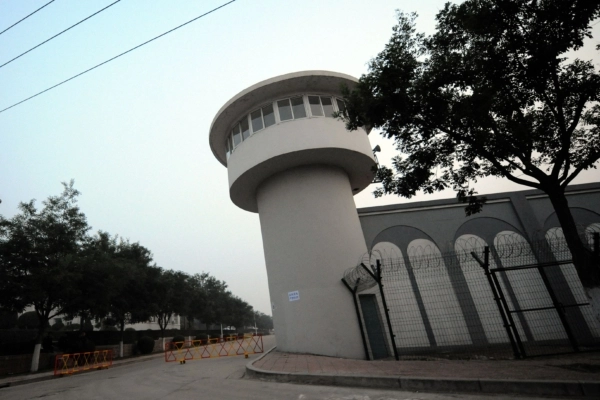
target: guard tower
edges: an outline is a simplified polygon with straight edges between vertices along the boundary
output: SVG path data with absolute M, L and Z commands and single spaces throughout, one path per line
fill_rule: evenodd
M 373 181 L 375 162 L 367 134 L 364 130 L 349 132 L 342 121 L 332 117 L 333 113 L 344 109 L 340 88 L 342 83 L 352 88 L 357 80 L 349 75 L 326 71 L 304 71 L 279 76 L 257 83 L 236 95 L 220 109 L 212 123 L 209 140 L 213 154 L 228 170 L 230 197 L 234 204 L 247 211 L 259 213 L 278 350 L 361 359 L 365 357 L 355 312 L 347 290 L 341 282 L 344 270 L 356 265 L 367 249 L 353 198 Z

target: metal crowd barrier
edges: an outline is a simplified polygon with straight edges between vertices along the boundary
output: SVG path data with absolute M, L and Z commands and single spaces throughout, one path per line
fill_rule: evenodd
M 182 364 L 189 360 L 222 357 L 242 355 L 256 354 L 264 352 L 262 335 L 244 334 L 243 338 L 234 335 L 223 338 L 225 339 L 216 338 L 204 340 L 196 340 L 180 342 L 165 343 L 165 362 L 173 362 L 177 361 Z
M 109 368 L 112 365 L 113 355 L 113 350 L 100 350 L 100 351 L 77 353 L 65 354 L 57 355 L 55 359 L 54 376 L 68 375 L 85 370 Z

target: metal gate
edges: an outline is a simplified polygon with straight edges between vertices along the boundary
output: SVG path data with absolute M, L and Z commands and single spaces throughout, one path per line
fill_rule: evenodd
M 585 315 L 592 315 L 590 302 L 576 300 L 585 298 L 584 294 L 565 300 L 560 294 L 561 289 L 571 291 L 570 287 L 556 288 L 548 277 L 557 273 L 565 274 L 568 281 L 569 274 L 575 275 L 571 279 L 578 279 L 574 268 L 562 268 L 560 267 L 573 265 L 571 260 L 496 268 L 490 268 L 490 250 L 487 246 L 484 250 L 484 261 L 480 260 L 475 253 L 471 253 L 484 270 L 516 358 L 522 358 L 540 355 L 551 355 L 583 351 L 587 346 L 594 347 L 598 344 L 591 334 L 585 321 Z M 529 298 L 525 298 L 524 294 L 506 293 L 511 275 L 527 273 L 534 278 L 528 287 Z M 538 329 L 542 326 L 546 334 L 535 336 L 528 327 L 534 323 Z

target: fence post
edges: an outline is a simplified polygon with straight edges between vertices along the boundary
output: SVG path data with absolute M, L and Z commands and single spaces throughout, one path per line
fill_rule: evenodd
M 477 261 L 484 270 L 495 301 L 497 305 L 499 313 L 501 317 L 513 350 L 513 353 L 517 359 L 526 357 L 525 352 L 521 342 L 513 320 L 502 294 L 499 284 L 492 273 L 489 268 L 489 256 L 490 250 L 488 246 L 485 246 L 484 251 L 484 261 L 481 261 L 475 252 L 471 252 L 471 256 Z M 497 286 L 499 290 L 495 290 Z
M 363 345 L 365 351 L 366 359 L 370 361 L 370 358 L 363 326 L 362 319 L 360 314 L 358 302 L 356 296 L 357 291 L 360 280 L 360 278 L 357 279 L 354 288 L 351 288 L 344 278 L 340 279 L 351 293 L 352 293 L 354 302 L 355 309 L 358 321 L 362 339 Z
M 379 287 L 380 293 L 388 327 L 388 330 L 392 344 L 395 359 L 399 360 L 398 350 L 395 341 L 395 336 L 392 327 L 386 300 L 383 288 L 381 273 L 381 264 L 380 260 L 377 260 L 377 265 L 376 269 L 377 275 L 372 272 L 361 262 L 361 265 L 374 279 L 377 283 Z

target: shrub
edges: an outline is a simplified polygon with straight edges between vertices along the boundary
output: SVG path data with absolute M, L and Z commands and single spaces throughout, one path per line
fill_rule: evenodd
M 34 311 L 28 311 L 30 312 L 26 312 L 19 317 L 17 323 L 19 328 L 22 329 L 37 329 L 39 326 L 39 320 L 36 312 Z
M 136 331 L 135 328 L 131 327 L 127 327 L 129 328 L 125 328 L 126 333 L 127 332 L 131 331 L 135 332 Z
M 107 325 L 103 325 L 100 330 L 103 331 L 111 331 L 118 332 L 118 329 L 114 326 Z
M 72 323 L 65 326 L 64 326 L 63 330 L 66 331 L 70 332 L 73 331 L 79 331 L 80 329 L 80 324 L 76 323 Z
M 151 354 L 153 351 L 155 342 L 153 338 L 148 336 L 142 336 L 138 341 L 138 350 L 139 350 L 141 354 Z
M 173 337 L 172 342 L 183 342 L 185 341 L 185 337 L 181 335 L 177 335 Z
M 11 355 L 28 354 L 32 354 L 34 349 L 35 342 L 36 341 L 32 340 L 27 342 L 11 343 L 0 343 L 0 356 Z
M 204 343 L 207 343 L 208 338 L 209 338 L 207 334 L 198 334 L 197 336 L 196 334 L 195 340 L 201 340 L 203 344 Z
M 18 315 L 18 313 L 14 312 L 5 311 L 0 309 L 0 329 L 12 329 L 16 327 L 17 327 Z
M 172 346 L 180 349 L 181 348 L 186 344 L 181 342 L 185 342 L 185 337 L 181 335 L 175 335 L 172 340 Z
M 61 319 L 57 319 L 55 323 L 51 326 L 51 329 L 54 331 L 62 331 L 65 326 Z
M 78 332 L 69 332 L 59 338 L 57 344 L 59 349 L 66 353 L 72 353 L 93 352 L 95 349 L 95 345 L 93 341 L 89 338 L 87 336 L 86 332 Z

